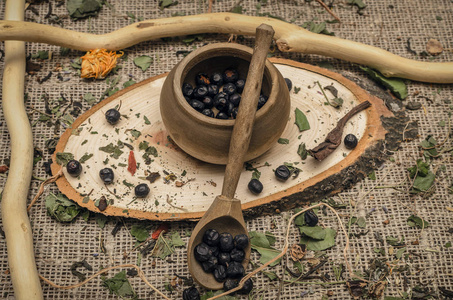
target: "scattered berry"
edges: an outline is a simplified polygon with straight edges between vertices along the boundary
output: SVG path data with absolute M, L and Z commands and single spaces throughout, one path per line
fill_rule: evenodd
M 121 116 L 120 112 L 116 109 L 113 108 L 106 111 L 108 112 L 105 113 L 105 117 L 108 123 L 112 125 L 115 125 L 119 120 Z
M 193 99 L 195 100 L 191 100 L 189 103 L 191 107 L 200 112 L 202 112 L 203 111 L 205 107 L 203 103 L 203 102 Z
M 223 76 L 223 81 L 226 83 L 233 83 L 237 81 L 239 77 L 238 71 L 234 69 L 228 69 L 224 71 Z
M 304 213 L 304 220 L 306 224 L 307 225 L 312 227 L 316 226 L 318 222 L 318 218 L 314 211 L 310 209 Z
M 110 168 L 103 168 L 105 169 L 101 169 L 99 173 L 100 177 L 105 184 L 110 184 L 113 182 L 114 178 L 114 174 L 112 169 Z
M 203 85 L 199 85 L 194 89 L 193 96 L 194 97 L 198 99 L 202 99 L 204 97 L 208 95 L 208 90 L 207 86 Z
M 257 108 L 258 106 L 258 110 L 259 109 L 265 105 L 268 99 L 268 97 L 264 95 L 261 94 L 259 97 L 258 104 Z
M 290 177 L 291 173 L 289 169 L 286 165 L 280 165 L 275 171 L 275 175 L 277 178 L 278 179 L 282 181 L 285 181 Z
M 215 117 L 214 113 L 211 109 L 207 108 L 205 109 L 201 112 L 201 113 L 206 116 L 213 118 Z
M 188 97 L 192 97 L 193 95 L 194 90 L 191 84 L 187 83 L 184 83 L 182 87 L 182 91 L 183 95 Z
M 229 117 L 226 113 L 222 112 L 219 112 L 216 116 L 217 119 L 229 119 Z
M 249 294 L 253 288 L 253 282 L 249 277 L 249 279 L 245 281 L 243 286 L 238 292 L 238 293 L 243 294 Z
M 355 148 L 357 146 L 358 142 L 358 140 L 356 136 L 352 134 L 347 134 L 344 139 L 344 143 L 346 148 L 351 150 Z
M 232 83 L 228 83 L 223 86 L 223 92 L 224 92 L 229 95 L 231 95 L 235 93 L 236 91 L 236 85 Z
M 289 91 L 291 91 L 292 87 L 292 81 L 288 78 L 284 78 L 287 85 Z
M 232 94 L 229 98 L 229 100 L 234 106 L 238 106 L 240 103 L 241 99 L 241 95 L 237 93 Z
M 69 174 L 73 177 L 76 177 L 80 175 L 82 171 L 82 166 L 80 162 L 76 160 L 71 160 L 67 163 L 66 167 L 68 174 Z
M 216 72 L 211 75 L 211 83 L 220 86 L 223 84 L 223 77 L 221 73 L 217 72 Z
M 235 86 L 236 84 L 236 88 L 238 93 L 242 93 L 243 90 L 245 86 L 245 80 L 243 79 L 239 79 L 238 81 L 237 79 Z
M 149 186 L 145 183 L 144 183 L 137 185 L 134 190 L 136 197 L 140 198 L 144 198 L 145 197 L 149 194 L 150 190 Z
M 214 84 L 210 84 L 209 86 L 208 84 L 208 95 L 211 96 L 216 96 L 214 95 L 218 94 L 219 90 L 219 86 Z
M 196 287 L 192 286 L 193 287 L 188 288 L 183 291 L 183 300 L 200 300 L 200 296 L 199 292 Z
M 249 182 L 248 187 L 248 188 L 252 193 L 257 194 L 261 193 L 263 189 L 263 184 L 257 179 L 253 179 Z

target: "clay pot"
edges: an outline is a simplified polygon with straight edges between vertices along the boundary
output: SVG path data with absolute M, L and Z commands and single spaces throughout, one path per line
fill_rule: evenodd
M 187 82 L 195 86 L 195 76 L 199 73 L 205 73 L 209 75 L 215 72 L 221 72 L 230 67 L 238 69 L 240 78 L 246 79 L 248 68 L 252 54 L 252 48 L 236 44 L 219 43 L 205 46 L 190 53 L 171 71 L 166 79 L 161 92 L 160 101 L 160 108 L 163 122 L 173 141 L 183 150 L 190 155 L 203 161 L 215 164 L 226 164 L 227 160 L 231 135 L 235 120 L 222 120 L 208 117 L 193 109 L 185 99 L 182 93 L 182 85 Z M 267 60 L 264 72 L 262 87 L 262 93 L 268 96 L 268 101 L 256 114 L 250 145 L 246 157 L 246 161 L 256 158 L 265 152 L 277 142 L 287 123 L 290 110 L 290 103 L 289 92 L 285 81 L 281 73 Z

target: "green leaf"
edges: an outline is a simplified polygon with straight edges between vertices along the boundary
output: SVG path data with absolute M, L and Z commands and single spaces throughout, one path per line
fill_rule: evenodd
M 93 105 L 96 101 L 96 98 L 90 93 L 86 93 L 83 97 L 83 98 L 89 105 Z
M 162 0 L 159 2 L 159 6 L 161 10 L 170 6 L 178 4 L 178 1 L 170 0 Z
M 103 285 L 112 293 L 116 294 L 118 297 L 123 298 L 131 298 L 136 299 L 137 296 L 126 276 L 126 271 L 122 271 L 118 273 L 112 278 L 108 279 L 102 278 L 103 282 Z
M 147 227 L 143 225 L 133 225 L 131 228 L 131 235 L 135 237 L 138 242 L 143 242 L 149 237 L 149 233 Z
M 111 143 L 106 146 L 102 147 L 99 147 L 99 150 L 110 154 L 110 156 L 116 159 L 118 159 L 124 151 L 120 150 L 118 145 L 113 145 L 115 144 Z
M 413 186 L 414 189 L 420 191 L 424 192 L 430 189 L 433 184 L 435 179 L 435 175 L 431 172 L 429 172 L 425 177 L 417 176 L 414 181 Z
M 218 295 L 224 292 L 222 291 L 224 290 L 220 290 L 216 291 L 210 291 L 206 292 L 206 294 L 201 295 L 200 300 L 206 300 L 213 297 Z M 216 299 L 221 300 L 237 300 L 237 298 L 233 296 L 225 295 L 227 296 L 224 296 Z
M 135 129 L 132 129 L 130 132 L 132 136 L 136 138 L 136 140 L 139 136 L 140 138 L 141 132 Z
M 94 154 L 93 153 L 87 154 L 89 153 L 85 153 L 80 159 L 79 161 L 80 163 L 84 163 L 91 158 Z
M 399 78 L 387 78 L 377 71 L 367 67 L 361 67 L 363 66 L 359 67 L 364 71 L 374 80 L 380 83 L 386 87 L 400 99 L 404 99 L 408 96 L 408 92 L 407 87 L 403 80 Z
M 231 10 L 232 13 L 241 14 L 243 13 L 243 7 L 239 5 L 237 6 L 236 6 L 232 9 Z
M 102 214 L 96 214 L 95 218 L 96 222 L 101 229 L 102 229 L 106 226 L 105 225 L 108 221 L 108 217 Z
M 395 252 L 395 256 L 397 259 L 401 259 L 402 257 L 402 256 L 406 250 L 405 246 L 404 248 L 402 248 L 398 249 L 396 253 Z
M 31 55 L 32 58 L 36 59 L 40 59 L 44 60 L 49 58 L 49 53 L 48 51 L 38 50 L 38 52 L 34 54 Z
M 366 7 L 366 4 L 361 0 L 348 0 L 348 4 L 351 5 L 355 5 L 360 9 L 362 9 Z
M 50 216 L 54 218 L 60 222 L 70 222 L 75 219 L 79 213 L 81 209 L 77 204 L 71 201 L 64 195 L 60 193 L 56 195 L 50 192 L 49 195 L 45 197 L 45 205 L 48 212 Z
M 405 246 L 404 237 L 399 240 L 398 238 L 391 236 L 387 236 L 386 239 L 386 241 L 389 245 L 394 246 Z
M 126 88 L 136 83 L 134 80 L 130 80 L 128 81 L 127 81 L 123 83 L 123 87 Z
M 310 21 L 302 24 L 301 27 L 302 27 L 310 31 L 311 32 L 319 34 L 331 35 L 331 36 L 335 35 L 334 33 L 327 30 L 326 27 L 326 22 L 322 22 L 318 24 L 312 21 Z
M 452 247 L 452 243 L 450 242 L 446 242 L 448 243 L 445 243 L 444 247 L 447 248 L 451 248 Z
M 170 237 L 172 245 L 175 247 L 182 247 L 186 246 L 186 242 L 184 242 L 180 236 L 179 232 L 175 231 L 176 232 L 171 233 Z
M 356 223 L 358 227 L 363 228 L 367 227 L 366 226 L 366 221 L 365 217 L 360 217 L 358 218 Z
M 66 152 L 57 152 L 56 154 L 56 158 L 57 164 L 64 166 L 66 166 L 66 165 L 69 161 L 74 159 L 74 157 L 72 153 Z
M 409 227 L 417 227 L 423 229 L 421 228 L 426 228 L 430 226 L 430 224 L 426 221 L 419 217 L 415 215 L 411 215 L 407 220 L 407 223 Z
M 308 120 L 304 113 L 297 108 L 296 107 L 295 114 L 295 123 L 298 127 L 300 132 L 311 129 L 310 128 L 310 124 L 309 126 Z
M 385 300 L 405 300 L 404 298 L 396 297 L 389 296 L 385 296 L 384 299 Z
M 308 237 L 312 238 L 316 240 L 322 240 L 326 238 L 326 229 L 322 228 L 324 227 L 316 226 L 312 227 L 308 226 L 301 226 L 300 228 L 299 226 L 300 233 Z
M 301 244 L 305 244 L 307 250 L 319 251 L 327 249 L 332 247 L 335 245 L 335 241 L 336 231 L 333 229 L 329 228 L 325 228 L 326 234 L 324 239 L 322 240 L 316 240 L 306 236 L 301 238 Z
M 279 138 L 278 141 L 279 144 L 289 144 L 289 139 L 281 138 Z
M 151 123 L 148 118 L 144 115 L 143 118 L 146 125 L 150 125 Z
M 251 248 L 255 250 L 260 253 L 260 263 L 264 264 L 273 259 L 278 255 L 279 255 L 281 251 L 272 248 L 271 246 L 276 240 L 272 236 L 268 237 L 265 233 L 255 232 L 249 232 L 250 238 Z M 280 263 L 281 258 L 269 265 L 274 266 Z
M 79 19 L 84 18 L 91 16 L 97 16 L 98 13 L 102 6 L 100 2 L 96 0 L 67 0 L 66 2 L 66 6 L 69 14 L 71 18 L 75 19 Z
M 368 177 L 372 180 L 376 180 L 376 175 L 374 169 L 372 172 L 368 174 Z
M 153 61 L 153 58 L 152 58 L 148 56 L 144 55 L 145 56 L 140 56 L 135 58 L 134 60 L 134 64 L 142 69 L 143 72 L 147 70 L 149 68 Z
M 297 153 L 303 161 L 304 160 L 306 159 L 308 155 L 308 151 L 307 151 L 305 143 L 301 143 L 298 148 Z
M 429 170 L 429 164 L 425 162 L 421 159 L 418 159 L 415 166 L 408 168 L 409 174 L 411 178 L 414 178 L 415 175 L 423 177 L 426 177 L 430 171 Z
M 170 234 L 170 239 L 166 239 L 163 234 L 160 234 L 156 242 L 156 244 L 151 253 L 152 258 L 153 257 L 158 257 L 162 259 L 164 259 L 168 256 L 175 252 L 175 247 L 182 247 L 186 246 L 186 244 L 181 238 L 178 232 L 174 232 Z

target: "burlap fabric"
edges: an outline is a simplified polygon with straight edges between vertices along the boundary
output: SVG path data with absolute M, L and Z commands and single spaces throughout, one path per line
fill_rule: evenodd
M 424 105 L 420 110 L 406 112 L 411 120 L 418 121 L 420 138 L 406 143 L 376 173 L 376 180 L 366 179 L 334 199 L 349 204 L 347 209 L 338 210 L 346 223 L 349 215 L 366 216 L 366 228 L 352 227 L 349 261 L 355 271 L 363 272 L 370 267 L 370 261 L 375 258 L 383 258 L 394 264 L 394 271 L 388 275 L 385 296 L 401 297 L 404 293 L 413 294 L 417 286 L 431 289 L 434 298 L 442 298 L 440 288 L 453 289 L 453 248 L 447 245 L 452 242 L 453 212 L 446 207 L 453 207 L 453 198 L 451 194 L 453 164 L 449 152 L 432 165 L 439 170 L 434 193 L 427 198 L 377 186 L 395 185 L 406 179 L 406 168 L 411 166 L 419 156 L 418 142 L 430 134 L 439 141 L 447 140 L 445 146 L 452 147 L 448 122 L 452 109 L 453 85 L 445 85 L 408 82 L 409 96 L 404 102 L 416 101 Z M 404 57 L 435 62 L 453 61 L 453 0 L 409 1 L 377 0 L 366 1 L 367 7 L 359 14 L 356 6 L 347 5 L 347 1 L 329 1 L 342 23 L 327 24 L 327 28 L 339 37 L 383 48 Z M 154 230 L 160 223 L 123 219 L 128 230 L 123 227 L 114 238 L 111 233 L 115 221 L 111 221 L 101 230 L 93 217 L 87 223 L 80 218 L 69 224 L 62 224 L 49 217 L 42 200 L 35 205 L 30 214 L 35 240 L 35 252 L 39 274 L 63 286 L 79 282 L 69 269 L 73 263 L 85 259 L 95 271 L 81 270 L 88 275 L 105 266 L 137 262 L 137 253 L 133 249 L 135 241 L 128 232 L 132 225 L 147 222 Z M 84 53 L 73 51 L 67 56 L 61 56 L 59 47 L 27 42 L 27 53 L 32 54 L 44 49 L 53 52 L 52 60 L 41 62 L 42 68 L 35 76 L 26 75 L 27 108 L 33 128 L 34 145 L 43 151 L 45 157 L 36 164 L 33 172 L 36 177 L 46 177 L 42 163 L 50 157 L 44 142 L 54 136 L 53 128 L 42 122 L 36 122 L 40 115 L 34 110 L 45 111 L 41 95 L 46 94 L 54 101 L 62 96 L 82 103 L 84 112 L 91 106 L 80 98 L 90 92 L 98 100 L 107 86 L 106 81 L 88 81 L 78 78 L 70 63 Z M 59 1 L 51 1 L 53 13 L 60 17 L 63 27 L 79 31 L 104 34 L 134 22 L 133 17 L 147 19 L 168 17 L 178 13 L 193 15 L 207 12 L 208 1 L 181 1 L 176 5 L 161 10 L 157 1 L 122 1 L 108 0 L 112 8 L 104 5 L 98 17 L 76 21 L 63 17 L 68 14 L 64 5 L 58 6 Z M 229 40 L 227 35 L 205 35 L 203 39 L 188 45 L 179 41 L 157 41 L 145 42 L 127 49 L 129 59 L 122 62 L 120 85 L 131 78 L 138 82 L 149 77 L 169 71 L 183 57 L 176 51 L 189 51 L 204 44 Z M 320 299 L 328 294 L 330 299 L 347 299 L 351 298 L 344 284 L 289 283 L 293 278 L 279 265 L 268 270 L 276 274 L 285 281 L 271 280 L 261 273 L 254 278 L 256 299 Z M 184 286 L 175 286 L 172 293 L 165 288 L 176 275 L 189 277 L 185 248 L 177 248 L 176 252 L 164 260 L 147 257 L 141 260 L 141 266 L 150 282 L 173 299 L 181 299 Z M 266 5 L 261 5 L 260 13 L 269 13 L 300 25 L 308 21 L 320 22 L 334 19 L 315 1 L 284 1 L 268 0 Z M 117 299 L 102 284 L 101 278 L 97 278 L 84 286 L 73 290 L 62 290 L 43 285 L 45 299 Z M 277 237 L 276 249 L 282 248 L 284 234 L 291 211 L 248 220 L 250 231 L 272 231 Z M 276 54 L 313 65 L 325 61 L 332 65 L 335 71 L 352 77 L 365 78 L 365 74 L 355 65 L 343 61 L 310 55 L 292 54 Z M 327 282 L 337 282 L 332 267 L 344 263 L 342 253 L 345 237 L 339 232 L 334 247 L 325 252 L 328 262 L 314 275 L 327 277 Z M 5 239 L 0 235 L 0 299 L 15 299 L 8 270 Z M 256 15 L 258 1 L 241 1 L 219 0 L 214 2 L 213 12 L 227 12 L 237 5 L 242 5 L 244 14 Z M 406 48 L 409 38 L 411 47 L 417 54 L 425 50 L 425 46 L 430 37 L 439 40 L 447 50 L 435 57 L 415 55 Z M 10 156 L 10 142 L 7 127 L 0 111 L 0 161 L 4 163 Z M 26 20 L 47 24 L 48 3 L 33 4 L 26 12 Z M 398 261 L 392 253 L 392 247 L 384 240 L 389 236 L 404 238 L 407 249 Z M 136 276 L 129 279 L 140 299 L 156 299 L 149 288 Z M 407 218 L 415 212 L 431 224 L 424 230 L 408 227 Z M 133 57 L 147 54 L 155 59 L 153 64 L 144 72 L 133 64 Z M 184 233 L 191 230 L 195 224 L 188 222 L 172 222 L 169 229 L 179 231 L 188 240 Z M 320 216 L 323 225 L 339 229 L 336 219 L 330 211 Z M 40 181 L 33 179 L 29 195 L 30 199 L 37 193 Z M 293 225 L 290 244 L 299 243 L 300 235 Z M 57 64 L 63 67 L 61 74 L 65 80 L 59 80 L 55 71 Z M 45 77 L 50 71 L 54 71 L 50 79 L 41 84 L 36 79 Z M 46 189 L 45 195 L 58 189 L 53 185 Z M 100 251 L 100 239 L 105 244 L 106 254 Z M 254 40 L 247 38 L 239 42 L 250 45 Z M 377 232 L 384 238 L 383 245 L 376 238 Z M 4 1 L 0 1 L 0 11 L 4 14 Z M 384 249 L 384 255 L 375 252 L 378 247 Z M 347 280 L 349 276 L 345 272 L 339 281 Z M 7 176 L 1 175 L 0 182 L 4 185 Z M 251 258 L 256 264 L 259 258 L 255 253 Z M 321 278 L 306 281 L 320 283 Z M 130 253 L 126 259 L 123 253 Z

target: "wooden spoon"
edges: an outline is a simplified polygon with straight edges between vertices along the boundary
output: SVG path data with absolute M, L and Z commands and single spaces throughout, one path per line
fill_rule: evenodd
M 192 233 L 188 247 L 188 264 L 189 270 L 192 276 L 199 284 L 208 289 L 216 290 L 223 288 L 223 283 L 220 283 L 215 280 L 213 274 L 204 272 L 201 265 L 194 257 L 194 248 L 202 242 L 203 235 L 207 229 L 215 229 L 220 233 L 228 232 L 234 236 L 240 234 L 246 234 L 248 237 L 248 231 L 243 217 L 240 199 L 234 199 L 234 194 L 236 190 L 243 165 L 245 155 L 249 146 L 256 110 L 261 89 L 263 74 L 268 51 L 270 45 L 274 34 L 274 30 L 270 25 L 262 24 L 256 28 L 256 38 L 254 51 L 252 56 L 244 90 L 232 134 L 229 151 L 228 162 L 226 168 L 221 196 L 217 196 L 209 208 L 198 223 Z M 246 257 L 243 263 L 245 270 L 249 260 L 251 249 L 250 242 L 248 246 L 245 250 Z

